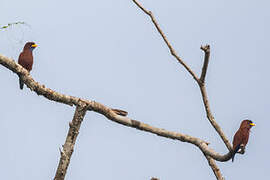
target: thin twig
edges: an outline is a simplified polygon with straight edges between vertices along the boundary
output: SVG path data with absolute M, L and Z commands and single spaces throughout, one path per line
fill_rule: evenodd
M 24 25 L 27 23 L 23 22 L 19 21 L 20 22 L 8 23 L 8 24 L 4 26 L 0 26 L 0 30 L 3 29 L 5 29 L 15 25 L 19 25 L 20 24 Z
M 76 140 L 79 133 L 79 130 L 82 122 L 87 110 L 87 106 L 84 102 L 80 102 L 80 105 L 77 106 L 75 112 L 72 122 L 70 122 L 69 127 L 68 135 L 67 135 L 65 143 L 63 146 L 63 150 L 61 151 L 61 155 L 60 159 L 54 180 L 64 180 L 70 161 L 72 154 L 73 153 Z
M 210 52 L 210 45 L 205 45 L 207 46 L 201 46 L 201 48 L 205 53 L 204 63 L 203 66 L 200 79 L 201 83 L 205 84 L 203 83 L 205 82 L 205 78 L 209 62 Z
M 205 53 L 204 62 L 201 75 L 200 80 L 198 84 L 200 88 L 200 90 L 203 100 L 204 105 L 208 120 L 209 120 L 211 124 L 217 132 L 221 138 L 228 149 L 230 151 L 232 151 L 232 147 L 230 143 L 230 142 L 221 128 L 215 120 L 210 108 L 210 105 L 208 99 L 207 92 L 205 86 L 205 77 L 206 75 L 209 62 L 210 54 L 210 46 L 208 45 L 204 46 L 201 46 L 201 48 L 204 52 Z
M 211 124 L 217 132 L 228 149 L 230 151 L 232 151 L 232 144 L 231 146 L 230 142 L 223 131 L 222 130 L 221 128 L 215 120 L 213 115 L 212 114 L 210 107 L 210 106 L 207 95 L 206 89 L 204 84 L 199 84 L 200 88 L 200 91 L 202 96 L 205 109 L 207 116 L 208 119 Z
M 199 82 L 199 80 L 195 73 L 194 73 L 188 65 L 186 65 L 184 61 L 179 57 L 174 49 L 168 40 L 164 33 L 161 29 L 154 16 L 151 11 L 146 10 L 142 5 L 135 0 L 132 1 L 145 13 L 149 16 L 150 16 L 150 17 L 152 21 L 159 33 L 162 37 L 164 41 L 168 47 L 172 55 L 177 59 L 179 63 L 183 65 L 184 67 L 195 80 L 195 81 Z

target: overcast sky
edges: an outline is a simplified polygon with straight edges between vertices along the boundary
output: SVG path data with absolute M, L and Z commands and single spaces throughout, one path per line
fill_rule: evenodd
M 211 143 L 210 147 L 221 154 L 228 152 L 225 145 L 207 120 L 199 90 L 194 80 L 170 54 L 168 49 L 148 17 L 130 0 L 83 1 L 49 0 L 44 1 L 24 0 L 1 0 L 1 12 L 0 25 L 24 20 L 28 25 L 17 25 L 0 32 L 0 53 L 16 60 L 26 41 L 35 41 L 39 46 L 34 51 L 34 64 L 31 74 L 34 79 L 50 88 L 62 93 L 97 101 L 111 107 L 129 111 L 129 117 L 158 127 L 199 137 Z M 270 143 L 269 138 L 269 122 L 270 92 L 269 79 L 270 3 L 266 0 L 240 0 L 170 1 L 140 0 L 145 7 L 153 12 L 158 22 L 179 55 L 199 75 L 203 61 L 203 53 L 200 49 L 200 45 L 211 44 L 211 54 L 209 67 L 206 79 L 210 104 L 216 120 L 231 141 L 241 122 L 248 117 L 257 124 L 253 129 L 244 155 L 237 154 L 234 162 L 217 163 L 224 177 L 229 180 L 243 179 L 248 180 L 269 178 Z M 117 124 L 94 112 L 87 112 L 78 137 L 66 178 L 68 180 L 147 180 L 154 176 L 164 180 L 184 179 L 188 180 L 201 179 L 214 180 L 215 176 L 199 149 L 192 145 L 168 139 Z M 1 92 L 0 97 L 0 135 L 1 139 L 0 158 L 0 179 L 13 180 L 48 180 L 54 177 L 60 156 L 59 149 L 64 142 L 75 108 L 65 105 L 49 101 L 26 88 L 19 90 L 18 76 L 0 65 Z

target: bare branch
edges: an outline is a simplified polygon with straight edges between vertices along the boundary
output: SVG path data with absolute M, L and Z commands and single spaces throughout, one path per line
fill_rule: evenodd
M 207 46 L 201 46 L 201 48 L 205 53 L 204 63 L 203 66 L 200 79 L 201 83 L 205 84 L 203 83 L 205 82 L 205 78 L 209 62 L 210 52 L 210 45 L 205 45 Z
M 202 84 L 201 81 L 202 78 L 204 83 L 204 81 L 207 70 L 209 60 L 210 52 L 210 47 L 211 46 L 207 47 L 208 46 L 202 47 L 205 51 L 207 55 L 206 55 L 203 68 L 202 74 L 200 79 L 198 79 L 194 72 L 183 62 L 181 58 L 177 56 L 173 48 L 160 28 L 157 22 L 151 12 L 152 11 L 147 11 L 142 5 L 135 0 L 132 1 L 149 16 L 151 17 L 152 21 L 160 34 L 164 40 L 171 51 L 171 53 L 185 68 L 193 77 L 200 87 L 201 92 L 203 99 L 204 104 L 207 116 L 210 122 L 215 129 L 218 133 L 227 147 L 230 152 L 232 149 L 232 147 L 229 141 L 223 132 L 221 128 L 216 122 L 211 112 L 210 107 L 207 96 L 205 87 L 203 82 Z
M 213 159 L 210 157 L 206 155 L 205 154 L 206 160 L 207 158 L 208 163 L 215 175 L 217 179 L 218 180 L 225 180 L 222 175 L 219 168 L 218 167 L 215 162 L 214 159 Z
M 74 148 L 81 124 L 85 115 L 87 110 L 99 113 L 111 120 L 120 124 L 158 135 L 163 137 L 190 143 L 198 147 L 202 151 L 206 158 L 215 175 L 218 180 L 224 180 L 220 171 L 216 164 L 215 160 L 223 162 L 224 161 L 228 161 L 231 157 L 232 146 L 220 127 L 215 120 L 211 112 L 205 86 L 205 79 L 208 67 L 210 55 L 210 46 L 208 45 L 200 47 L 205 52 L 204 61 L 200 78 L 198 78 L 188 65 L 179 57 L 163 32 L 160 27 L 151 11 L 146 10 L 142 5 L 135 0 L 133 1 L 144 13 L 150 17 L 157 30 L 169 49 L 171 54 L 176 58 L 179 63 L 183 66 L 199 85 L 207 117 L 211 124 L 222 139 L 229 151 L 226 155 L 221 155 L 208 147 L 209 143 L 201 139 L 184 134 L 174 132 L 159 128 L 154 127 L 139 121 L 134 120 L 123 116 L 127 116 L 127 112 L 119 109 L 112 109 L 100 103 L 94 101 L 83 99 L 77 97 L 65 95 L 52 90 L 34 81 L 34 80 L 30 75 L 28 71 L 14 61 L 0 54 L 0 64 L 1 64 L 20 76 L 23 81 L 30 89 L 50 100 L 73 106 L 74 105 L 76 106 L 76 110 L 73 119 L 71 123 L 65 143 L 63 146 L 63 150 L 60 150 L 61 156 L 54 180 L 64 180 L 66 173 Z M 4 26 L 0 28 L 1 29 L 7 28 L 9 26 Z M 159 179 L 154 177 L 150 180 L 157 180 Z
M 232 147 L 229 140 L 228 139 L 225 134 L 215 120 L 210 108 L 210 104 L 209 103 L 205 86 L 205 77 L 206 75 L 209 62 L 210 52 L 210 46 L 208 45 L 204 46 L 201 46 L 201 48 L 205 53 L 204 62 L 200 79 L 200 82 L 197 84 L 199 85 L 203 100 L 204 105 L 208 120 L 209 120 L 211 124 L 217 132 L 225 144 L 229 151 L 232 151 Z
M 162 37 L 164 41 L 168 47 L 172 55 L 177 59 L 179 63 L 183 65 L 184 67 L 195 80 L 199 83 L 199 80 L 195 73 L 194 73 L 188 65 L 186 65 L 184 61 L 179 57 L 172 46 L 163 32 L 160 27 L 156 20 L 151 11 L 146 10 L 142 5 L 135 0 L 132 1 L 145 13 L 149 16 L 150 16 L 150 17 L 152 21 L 159 33 Z
M 23 81 L 31 90 L 36 92 L 38 94 L 36 95 L 41 95 L 45 97 L 50 100 L 65 104 L 72 106 L 75 105 L 75 106 L 79 105 L 79 98 L 72 96 L 65 95 L 54 91 L 50 89 L 45 87 L 45 85 L 42 85 L 34 81 L 32 77 L 30 76 L 29 72 L 20 65 L 13 60 L 6 57 L 0 54 L 0 64 L 1 64 L 20 76 Z M 110 110 L 117 114 L 122 116 L 126 116 L 128 113 L 125 111 L 117 109 L 112 109 Z M 94 103 L 96 102 L 92 101 L 91 102 L 87 102 L 85 103 L 92 104 L 96 104 Z M 89 110 L 91 110 L 91 106 L 89 106 Z
M 229 140 L 228 139 L 225 134 L 215 120 L 214 117 L 211 112 L 210 107 L 210 103 L 209 105 L 206 89 L 204 84 L 199 84 L 201 93 L 202 95 L 204 105 L 208 120 L 209 120 L 211 124 L 217 132 L 225 144 L 229 151 L 232 151 L 232 147 Z
M 206 91 L 205 84 L 205 79 L 209 62 L 210 52 L 210 47 L 209 45 L 203 46 L 201 48 L 205 53 L 204 63 L 202 68 L 202 72 L 200 78 L 201 79 L 198 79 L 194 72 L 191 70 L 175 52 L 175 51 L 160 28 L 151 11 L 148 11 L 141 5 L 135 0 L 132 1 L 145 13 L 149 16 L 150 16 L 156 28 L 169 48 L 172 54 L 185 68 L 193 77 L 198 84 L 200 88 L 207 117 L 211 124 L 217 132 L 225 144 L 229 151 L 226 155 L 231 156 L 232 147 L 228 139 L 224 133 L 223 132 L 221 128 L 217 123 L 214 118 L 214 117 L 211 112 Z M 213 156 L 209 154 L 204 153 L 212 169 L 215 174 L 217 179 L 223 179 L 223 178 L 213 159 L 211 158 L 217 159 Z M 204 152 L 206 151 L 199 146 L 202 151 Z
M 230 152 L 224 155 L 221 155 L 208 147 L 209 143 L 205 141 L 198 138 L 183 134 L 174 132 L 159 128 L 154 127 L 139 121 L 134 120 L 124 116 L 118 115 L 110 108 L 100 103 L 94 101 L 83 99 L 77 97 L 65 95 L 44 87 L 46 86 L 41 85 L 37 82 L 35 82 L 28 72 L 21 66 L 13 60 L 6 57 L 0 54 L 0 64 L 1 64 L 20 76 L 24 82 L 30 89 L 34 91 L 39 95 L 41 95 L 50 100 L 58 102 L 69 105 L 74 105 L 79 106 L 82 102 L 86 104 L 88 110 L 96 112 L 103 115 L 109 119 L 120 124 L 134 128 L 154 134 L 167 138 L 189 143 L 193 144 L 199 148 L 206 154 L 210 156 L 214 159 L 218 161 L 227 161 L 232 157 Z
M 77 105 L 74 116 L 72 122 L 70 122 L 69 127 L 68 135 L 67 135 L 65 143 L 63 146 L 63 150 L 61 151 L 60 149 L 61 155 L 60 160 L 58 166 L 54 180 L 64 180 L 66 173 L 67 169 L 69 165 L 72 154 L 73 153 L 76 140 L 79 133 L 79 130 L 82 122 L 87 110 L 87 105 L 83 102 L 79 102 L 80 105 Z

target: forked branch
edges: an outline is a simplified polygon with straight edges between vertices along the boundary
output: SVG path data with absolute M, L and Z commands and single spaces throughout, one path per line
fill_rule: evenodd
M 167 138 L 181 141 L 186 142 L 193 144 L 202 150 L 206 154 L 210 156 L 214 159 L 220 161 L 227 161 L 231 158 L 231 154 L 229 153 L 222 155 L 216 152 L 207 146 L 209 143 L 201 139 L 184 134 L 170 131 L 160 128 L 154 127 L 139 121 L 135 120 L 119 115 L 114 111 L 110 108 L 100 103 L 93 101 L 72 96 L 65 95 L 48 88 L 44 86 L 35 81 L 30 75 L 26 69 L 25 69 L 13 60 L 4 56 L 0 54 L 0 64 L 1 64 L 20 76 L 26 85 L 28 87 L 39 95 L 41 95 L 50 100 L 53 101 L 69 105 L 73 105 L 77 106 L 80 105 L 80 102 L 84 102 L 87 106 L 87 110 L 96 112 L 103 115 L 112 121 L 126 126 L 134 128 L 154 134 Z
M 161 29 L 154 16 L 151 11 L 149 11 L 143 7 L 140 3 L 137 2 L 137 0 L 133 0 L 134 3 L 146 14 L 150 17 L 157 30 L 162 37 L 166 44 L 170 50 L 171 53 L 184 67 L 192 76 L 197 83 L 199 85 L 203 100 L 204 105 L 208 120 L 209 120 L 211 124 L 217 132 L 225 144 L 229 151 L 229 154 L 232 150 L 232 147 L 228 139 L 224 133 L 223 132 L 221 128 L 217 123 L 214 118 L 214 117 L 211 112 L 206 91 L 205 84 L 205 79 L 209 62 L 210 54 L 210 47 L 209 45 L 203 46 L 201 48 L 205 53 L 204 63 L 203 65 L 201 75 L 199 80 L 196 74 L 195 74 L 176 53 L 174 49 Z M 212 158 L 206 154 L 205 155 L 214 173 L 219 180 L 223 179 L 218 167 L 217 166 Z
M 82 120 L 87 110 L 96 112 L 105 116 L 110 120 L 123 125 L 134 128 L 164 137 L 190 143 L 196 146 L 203 152 L 217 179 L 221 180 L 223 179 L 219 169 L 216 165 L 214 160 L 221 161 L 227 161 L 232 157 L 230 152 L 232 148 L 230 143 L 220 127 L 215 121 L 210 109 L 205 87 L 205 81 L 210 55 L 210 46 L 205 46 L 200 48 L 205 52 L 204 64 L 200 78 L 199 79 L 187 64 L 179 57 L 163 32 L 157 22 L 151 11 L 148 11 L 135 0 L 132 1 L 145 13 L 150 16 L 153 23 L 169 49 L 171 53 L 176 59 L 183 66 L 199 85 L 201 92 L 207 116 L 210 122 L 224 142 L 229 150 L 228 154 L 221 155 L 208 147 L 209 143 L 201 139 L 184 134 L 174 132 L 159 128 L 154 127 L 139 121 L 134 120 L 126 117 L 127 113 L 126 111 L 110 108 L 100 103 L 94 101 L 83 99 L 77 97 L 65 95 L 49 89 L 35 81 L 25 69 L 14 61 L 0 54 L 0 64 L 1 64 L 20 76 L 25 84 L 33 91 L 34 91 L 39 95 L 41 95 L 50 100 L 73 106 L 74 104 L 76 107 L 76 111 L 72 120 L 66 141 L 61 152 L 61 156 L 55 178 L 55 180 L 60 180 L 64 179 L 70 160 Z
M 205 54 L 204 62 L 201 75 L 200 80 L 198 84 L 200 88 L 200 90 L 203 100 L 204 105 L 208 120 L 209 120 L 211 124 L 219 135 L 223 141 L 227 148 L 230 152 L 232 151 L 232 147 L 230 143 L 230 142 L 221 128 L 215 120 L 210 108 L 210 104 L 209 103 L 206 89 L 205 84 L 205 78 L 209 62 L 210 54 L 210 46 L 208 45 L 204 46 L 201 47 Z
M 205 87 L 203 82 L 205 81 L 205 78 L 209 61 L 210 51 L 210 46 L 208 45 L 200 48 L 205 51 L 205 59 L 202 71 L 201 77 L 199 80 L 196 75 L 176 53 L 174 49 L 159 26 L 154 16 L 151 11 L 146 10 L 142 5 L 135 0 L 132 1 L 145 13 L 149 16 L 151 17 L 152 21 L 159 33 L 160 34 L 170 50 L 172 55 L 177 59 L 179 63 L 183 65 L 185 69 L 189 72 L 200 87 L 203 98 L 203 100 L 205 107 L 206 113 L 209 120 L 222 139 L 225 144 L 230 151 L 231 151 L 232 147 L 229 141 L 226 137 L 221 128 L 215 121 L 210 109 L 210 105 L 209 105 Z

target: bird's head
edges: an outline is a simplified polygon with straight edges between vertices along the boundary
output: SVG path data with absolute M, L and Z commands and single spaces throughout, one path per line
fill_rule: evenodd
M 38 45 L 33 42 L 27 42 L 24 47 L 24 50 L 31 50 L 31 51 L 37 47 L 37 46 Z
M 249 129 L 253 126 L 255 126 L 255 124 L 250 120 L 243 120 L 240 126 L 240 128 L 248 128 Z

